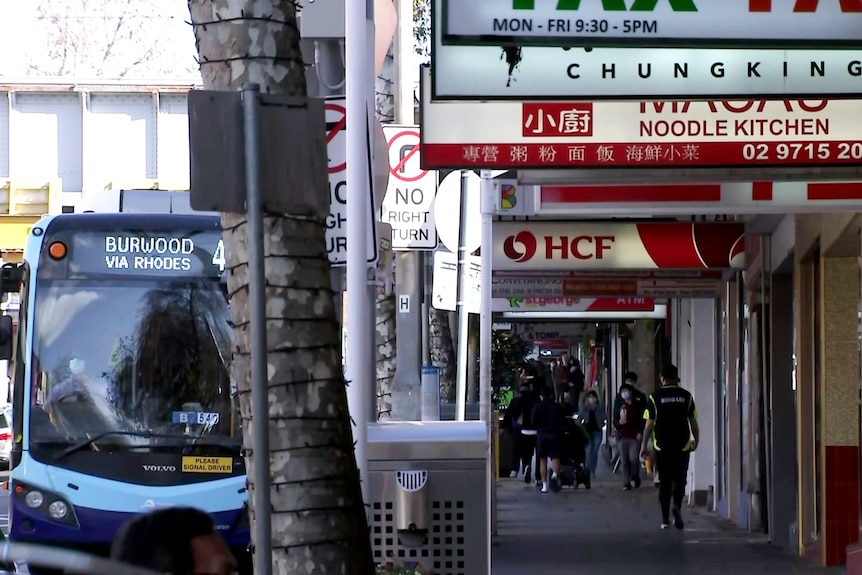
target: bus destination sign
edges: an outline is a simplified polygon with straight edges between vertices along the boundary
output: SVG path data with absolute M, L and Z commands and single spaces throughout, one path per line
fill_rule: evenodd
M 211 231 L 199 232 L 168 232 L 110 231 L 99 233 L 78 233 L 74 235 L 70 263 L 73 274 L 103 274 L 159 276 L 220 276 L 226 265 L 223 239 L 219 233 Z

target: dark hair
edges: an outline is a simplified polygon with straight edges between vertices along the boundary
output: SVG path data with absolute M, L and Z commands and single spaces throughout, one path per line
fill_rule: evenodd
M 552 398 L 556 398 L 553 390 L 550 386 L 544 385 L 540 389 L 540 394 L 544 399 Z
M 636 372 L 632 371 L 629 371 L 625 373 L 624 379 L 635 383 L 638 381 L 638 376 Z
M 572 366 L 578 368 L 580 367 L 580 362 L 577 358 L 573 358 L 572 361 Z
M 195 569 L 191 539 L 214 533 L 214 525 L 210 516 L 202 511 L 189 507 L 171 507 L 156 510 L 137 517 L 121 527 L 113 542 L 110 555 L 112 559 L 159 572 L 180 575 L 193 573 Z
M 665 380 L 673 382 L 679 382 L 679 374 L 678 370 L 676 366 L 672 364 L 668 364 L 661 370 L 661 375 Z
M 585 397 L 589 397 L 592 396 L 596 398 L 598 401 L 598 394 L 595 389 L 591 389 L 589 390 L 588 390 Z

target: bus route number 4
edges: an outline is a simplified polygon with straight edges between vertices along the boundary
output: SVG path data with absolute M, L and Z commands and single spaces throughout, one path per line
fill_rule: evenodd
M 220 271 L 224 272 L 226 265 L 226 261 L 224 249 L 224 244 L 223 239 L 219 239 L 215 250 L 212 257 L 212 264 L 218 267 Z

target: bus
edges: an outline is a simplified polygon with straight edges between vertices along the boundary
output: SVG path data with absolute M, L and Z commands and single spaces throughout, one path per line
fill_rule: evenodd
M 239 556 L 241 565 L 250 564 L 246 482 L 237 392 L 230 376 L 230 328 L 226 295 L 224 247 L 218 216 L 165 213 L 81 213 L 44 216 L 30 230 L 21 264 L 5 264 L 0 272 L 0 292 L 20 294 L 18 327 L 13 349 L 3 343 L 11 340 L 12 327 L 7 315 L 0 323 L 0 356 L 12 356 L 13 445 L 10 466 L 10 540 L 76 548 L 95 553 L 106 553 L 119 527 L 135 515 L 164 506 L 189 505 L 211 513 L 218 531 Z

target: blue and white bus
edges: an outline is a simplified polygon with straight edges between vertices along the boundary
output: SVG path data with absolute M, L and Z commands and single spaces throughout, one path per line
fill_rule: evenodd
M 26 243 L 23 263 L 2 266 L 2 292 L 20 292 L 19 326 L 12 356 L 14 425 L 10 483 L 10 540 L 82 548 L 95 552 L 106 550 L 120 525 L 136 514 L 163 506 L 189 505 L 211 513 L 219 531 L 234 549 L 247 554 L 249 536 L 245 472 L 236 391 L 230 379 L 230 332 L 224 280 L 224 249 L 218 217 L 206 215 L 107 213 L 48 215 L 34 224 Z M 0 331 L 11 332 L 11 322 L 2 321 Z

